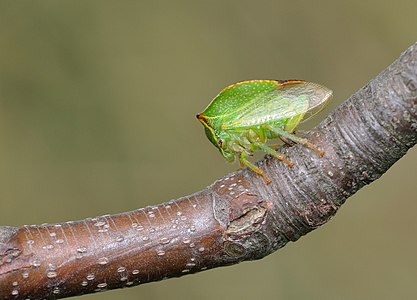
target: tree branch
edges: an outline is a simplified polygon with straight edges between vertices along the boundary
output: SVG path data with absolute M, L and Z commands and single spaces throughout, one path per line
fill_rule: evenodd
M 349 196 L 378 178 L 417 142 L 417 44 L 413 44 L 400 58 L 341 105 L 318 126 L 307 135 L 308 139 L 327 153 L 322 158 L 306 147 L 299 145 L 291 147 L 283 146 L 279 151 L 296 165 L 292 169 L 275 159 L 268 157 L 257 163 L 273 182 L 267 186 L 259 175 L 246 170 L 229 174 L 198 193 L 159 205 L 116 215 L 109 215 L 73 222 L 15 227 L 0 227 L 0 299 L 55 299 L 134 285 L 197 272 L 242 261 L 262 258 L 328 221 Z

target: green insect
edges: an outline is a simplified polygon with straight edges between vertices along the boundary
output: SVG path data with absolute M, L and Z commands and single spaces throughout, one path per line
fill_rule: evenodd
M 267 144 L 268 140 L 280 138 L 284 141 L 291 141 L 303 144 L 317 152 L 321 157 L 325 154 L 306 140 L 293 134 L 295 128 L 303 121 L 308 119 L 322 110 L 332 97 L 332 91 L 321 85 L 301 80 L 250 80 L 241 82 L 228 86 L 219 93 L 202 113 L 197 115 L 197 119 L 203 124 L 208 139 L 215 145 L 226 160 L 231 162 L 238 158 L 242 167 L 246 166 L 264 178 L 265 182 L 269 185 L 270 181 L 263 171 L 248 161 L 248 157 L 258 150 L 271 154 L 291 167 L 294 165 Z

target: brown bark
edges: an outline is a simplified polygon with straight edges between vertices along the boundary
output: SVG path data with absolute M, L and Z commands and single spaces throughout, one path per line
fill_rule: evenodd
M 279 151 L 296 165 L 293 169 L 273 158 L 267 157 L 258 164 L 273 182 L 267 186 L 261 177 L 252 172 L 245 170 L 229 174 L 200 192 L 156 206 L 116 215 L 110 215 L 73 222 L 15 227 L 0 227 L 0 299 L 54 299 L 117 288 L 133 286 L 138 284 L 198 272 L 206 269 L 262 258 L 328 221 L 349 196 L 378 178 L 417 142 L 417 44 L 413 44 L 400 58 L 341 105 L 316 128 L 307 135 L 308 139 L 326 153 L 322 158 L 308 148 L 298 145 L 292 147 L 284 146 Z

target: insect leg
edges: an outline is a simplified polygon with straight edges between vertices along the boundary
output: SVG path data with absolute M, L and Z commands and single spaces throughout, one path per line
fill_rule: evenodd
M 257 146 L 262 150 L 267 153 L 272 155 L 278 159 L 286 163 L 289 167 L 293 167 L 294 164 L 287 159 L 283 156 L 278 153 L 272 148 L 265 144 L 260 143 L 256 143 L 256 147 Z
M 293 141 L 287 138 L 280 136 L 279 135 L 279 139 L 289 146 L 294 146 L 296 143 Z
M 304 145 L 308 147 L 316 152 L 321 156 L 325 155 L 324 154 L 324 152 L 320 150 L 315 146 L 309 142 L 308 141 L 307 139 L 303 138 L 301 138 L 297 136 L 279 128 L 274 127 L 270 126 L 269 129 L 274 132 L 281 137 L 285 138 L 290 140 Z
M 293 134 L 298 134 L 302 135 L 306 133 L 306 130 L 298 129 L 296 130 L 295 131 L 294 129 Z
M 246 159 L 247 156 L 243 151 L 240 156 L 240 163 L 247 166 L 250 169 L 256 173 L 262 176 L 266 183 L 267 184 L 269 185 L 271 182 L 269 179 L 262 170 L 257 167 L 251 163 Z
M 267 141 L 266 133 L 265 132 L 266 128 L 262 126 L 259 129 L 259 136 L 260 140 L 262 143 L 266 143 Z

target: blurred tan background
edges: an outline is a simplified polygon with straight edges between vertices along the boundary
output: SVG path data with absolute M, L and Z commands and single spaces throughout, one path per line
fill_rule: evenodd
M 298 78 L 322 83 L 334 90 L 335 101 L 317 118 L 306 126 L 313 126 L 335 107 L 381 71 L 417 40 L 416 1 L 182 1 L 1 1 L 0 7 L 0 225 L 15 225 L 59 222 L 110 213 L 116 213 L 163 202 L 201 189 L 226 173 L 238 169 L 238 164 L 228 165 L 206 138 L 195 117 L 224 86 L 245 79 L 279 79 Z M 392 299 L 411 299 L 417 295 L 416 181 L 417 149 L 413 149 L 379 180 L 350 198 L 330 223 L 263 260 L 131 288 L 87 296 L 82 299 Z

